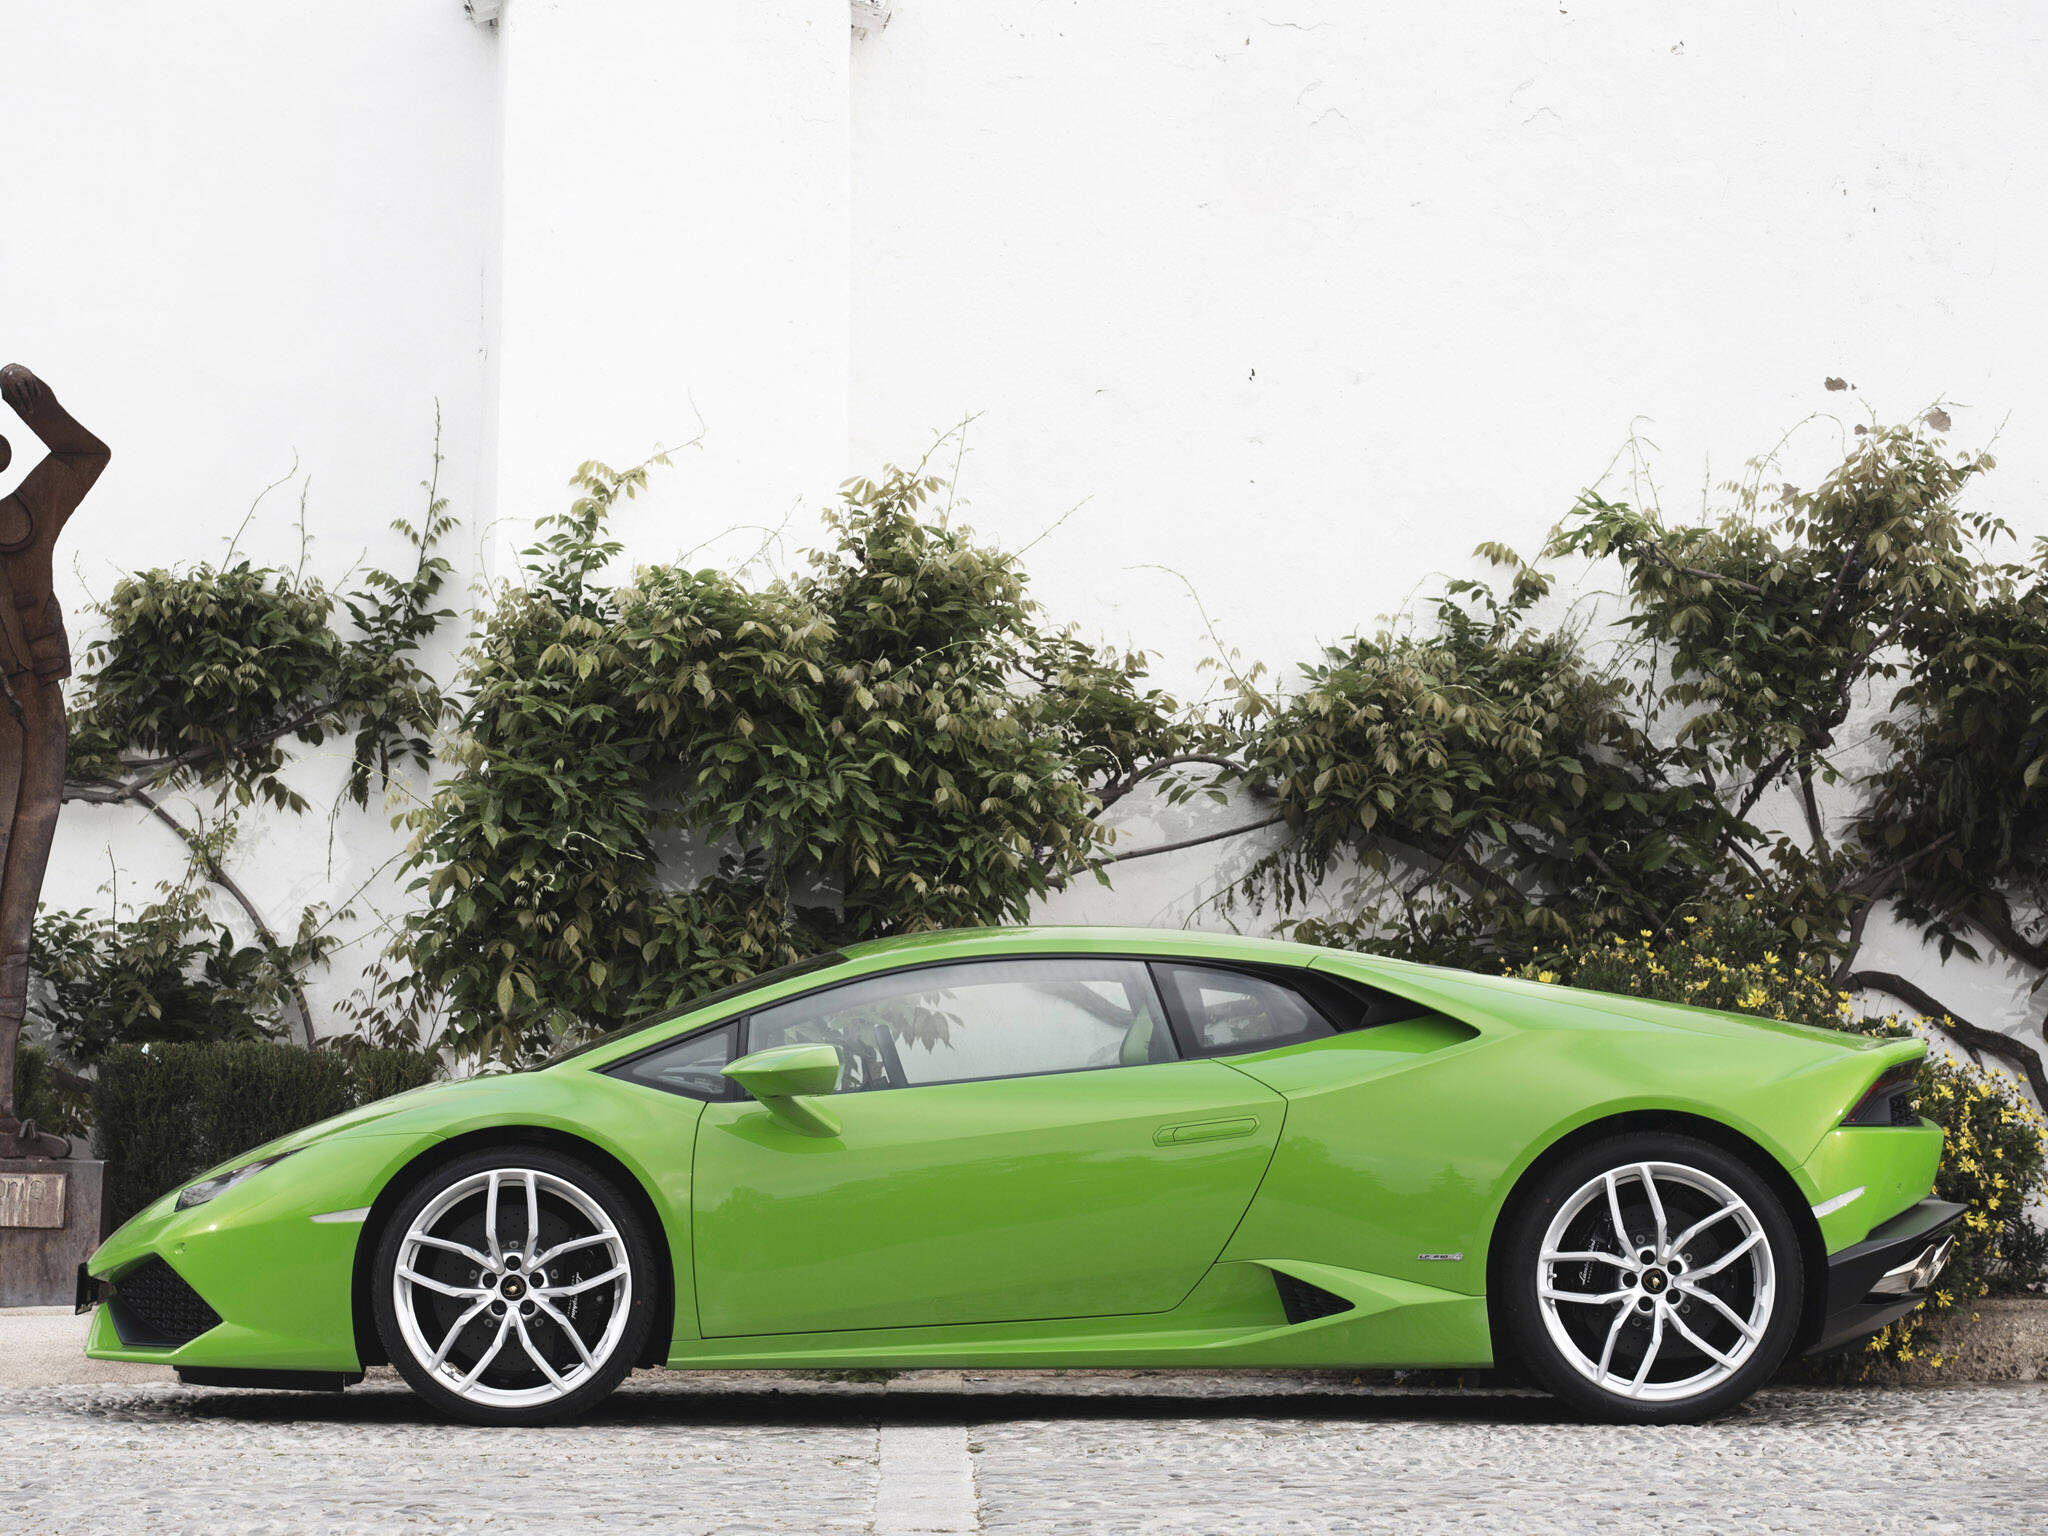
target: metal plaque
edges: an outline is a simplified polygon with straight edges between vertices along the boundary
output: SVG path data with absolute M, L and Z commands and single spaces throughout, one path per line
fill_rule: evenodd
M 64 1227 L 66 1175 L 59 1173 L 7 1173 L 0 1173 L 0 1228 L 24 1228 L 55 1229 Z

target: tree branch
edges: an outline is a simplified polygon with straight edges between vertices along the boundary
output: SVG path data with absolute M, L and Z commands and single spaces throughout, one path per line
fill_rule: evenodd
M 1810 835 L 1816 852 L 1823 861 L 1831 859 L 1832 855 L 1818 803 L 1810 764 L 1802 763 L 1799 772 L 1802 806 Z
M 1875 908 L 1903 880 L 1910 858 L 1867 873 L 1862 883 L 1845 887 L 1845 894 L 1862 897 L 1851 912 L 1844 949 L 1829 983 L 1836 990 L 1845 990 L 1857 955 L 1860 951 L 1868 921 Z
M 1589 844 L 1583 854 L 1546 855 L 1510 826 L 1503 845 L 1520 855 L 1529 867 L 1538 868 L 1549 863 L 1562 863 L 1568 865 L 1580 858 L 1588 860 L 1618 894 L 1635 895 L 1634 887 L 1626 880 Z
M 2039 970 L 2048 970 L 2048 940 L 2031 940 L 2022 935 L 2012 923 L 1997 917 L 1972 915 L 1969 920 L 2001 949 L 2013 957 Z
M 122 759 L 122 767 L 141 772 L 175 771 L 217 756 L 224 757 L 253 747 L 266 745 L 302 730 L 339 712 L 337 705 L 327 704 L 303 712 L 271 729 L 224 744 L 211 744 L 190 749 L 182 753 L 144 759 Z
M 1861 948 L 1867 923 L 1880 898 L 1873 897 L 1856 905 L 1850 915 L 1843 952 L 1830 980 L 1830 987 L 1837 991 L 1846 990 L 1846 981 L 1853 973 L 1854 962 Z
M 1267 817 L 1246 824 L 1161 845 L 1119 853 L 1111 853 L 1096 861 L 1097 866 L 1178 851 L 1256 831 L 1284 821 L 1284 813 L 1276 812 Z
M 1133 790 L 1148 777 L 1175 767 L 1196 764 L 1210 765 L 1242 776 L 1248 771 L 1244 766 L 1229 758 L 1205 753 L 1185 753 L 1161 758 L 1134 769 L 1122 778 L 1111 782 L 1098 792 L 1098 799 L 1105 810 Z
M 64 781 L 61 802 L 112 804 L 151 803 L 144 793 L 172 774 L 214 758 L 225 758 L 248 749 L 269 744 L 337 716 L 340 710 L 331 705 L 304 712 L 268 731 L 227 743 L 198 747 L 179 754 L 139 759 L 121 759 L 121 767 L 135 771 L 139 776 L 131 780 L 96 778 Z
M 1879 971 L 1856 971 L 1837 979 L 1843 990 L 1867 989 L 1887 993 L 1915 1007 L 1930 1022 L 1968 1050 L 1994 1055 L 2016 1068 L 2026 1080 L 2038 1103 L 2048 1105 L 2048 1073 L 2044 1073 L 2042 1056 L 2031 1047 L 1999 1031 L 1988 1029 L 1961 1019 L 1918 985 L 1894 973 Z
M 128 798 L 143 805 L 150 813 L 177 834 L 204 869 L 209 879 L 229 894 L 242 908 L 277 964 L 285 985 L 299 1014 L 301 1027 L 308 1049 L 316 1045 L 310 1007 L 299 979 L 285 961 L 287 952 L 251 898 L 228 873 L 198 835 L 189 830 L 141 787 L 136 785 L 129 792 Z
M 1407 838 L 1386 835 L 1373 839 L 1382 846 L 1404 844 L 1437 861 L 1441 869 L 1462 871 L 1478 889 L 1489 889 L 1525 907 L 1533 903 L 1533 897 L 1508 877 L 1482 863 L 1464 846 L 1446 840 L 1426 839 L 1411 829 Z
M 1788 747 L 1769 763 L 1760 768 L 1751 781 L 1734 815 L 1736 821 L 1746 821 L 1750 812 L 1791 760 L 1795 751 Z
M 1642 541 L 1638 546 L 1660 565 L 1670 572 L 1711 583 L 1725 585 L 1758 597 L 1766 595 L 1766 589 L 1760 584 L 1732 575 L 1683 564 L 1677 561 L 1663 550 L 1661 540 L 1650 538 Z
M 1882 898 L 1896 888 L 1920 863 L 1944 851 L 1957 837 L 1956 830 L 1951 830 L 1929 841 L 1909 854 L 1881 865 L 1873 865 L 1844 887 L 1845 891 L 1865 896 L 1874 901 Z
M 66 780 L 60 796 L 62 803 L 84 803 L 122 805 L 135 803 L 137 791 L 134 786 L 101 779 L 88 780 Z

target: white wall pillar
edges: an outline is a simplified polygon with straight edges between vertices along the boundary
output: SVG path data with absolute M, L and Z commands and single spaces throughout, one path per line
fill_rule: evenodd
M 566 505 L 565 478 L 590 457 L 623 467 L 706 428 L 705 444 L 658 478 L 653 495 L 622 510 L 618 528 L 633 559 L 664 559 L 736 525 L 778 523 L 796 502 L 815 506 L 847 472 L 849 233 L 848 9 L 841 0 L 506 0 L 501 17 L 503 135 L 500 347 L 496 455 L 499 569 L 538 516 Z

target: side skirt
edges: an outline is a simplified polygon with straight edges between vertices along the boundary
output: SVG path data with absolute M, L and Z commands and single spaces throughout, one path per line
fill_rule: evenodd
M 351 1373 L 231 1368 L 177 1367 L 179 1382 L 187 1385 L 281 1391 L 338 1393 L 364 1379 L 361 1371 Z
M 1168 1368 L 1172 1367 L 1485 1368 L 1493 1362 L 1485 1299 L 1396 1279 L 1302 1261 L 1275 1259 L 1214 1265 L 1181 1305 L 1166 1313 L 835 1332 L 792 1333 L 678 1341 L 666 1362 L 676 1369 L 917 1368 Z M 1303 1286 L 1335 1299 L 1302 1307 Z M 1282 1276 L 1293 1282 L 1293 1300 L 1284 1296 Z

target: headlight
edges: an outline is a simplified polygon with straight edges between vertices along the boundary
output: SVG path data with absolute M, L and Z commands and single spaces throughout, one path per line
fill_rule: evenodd
M 181 1192 L 174 1207 L 181 1212 L 205 1203 L 292 1154 L 288 1151 L 249 1163 L 191 1185 Z

